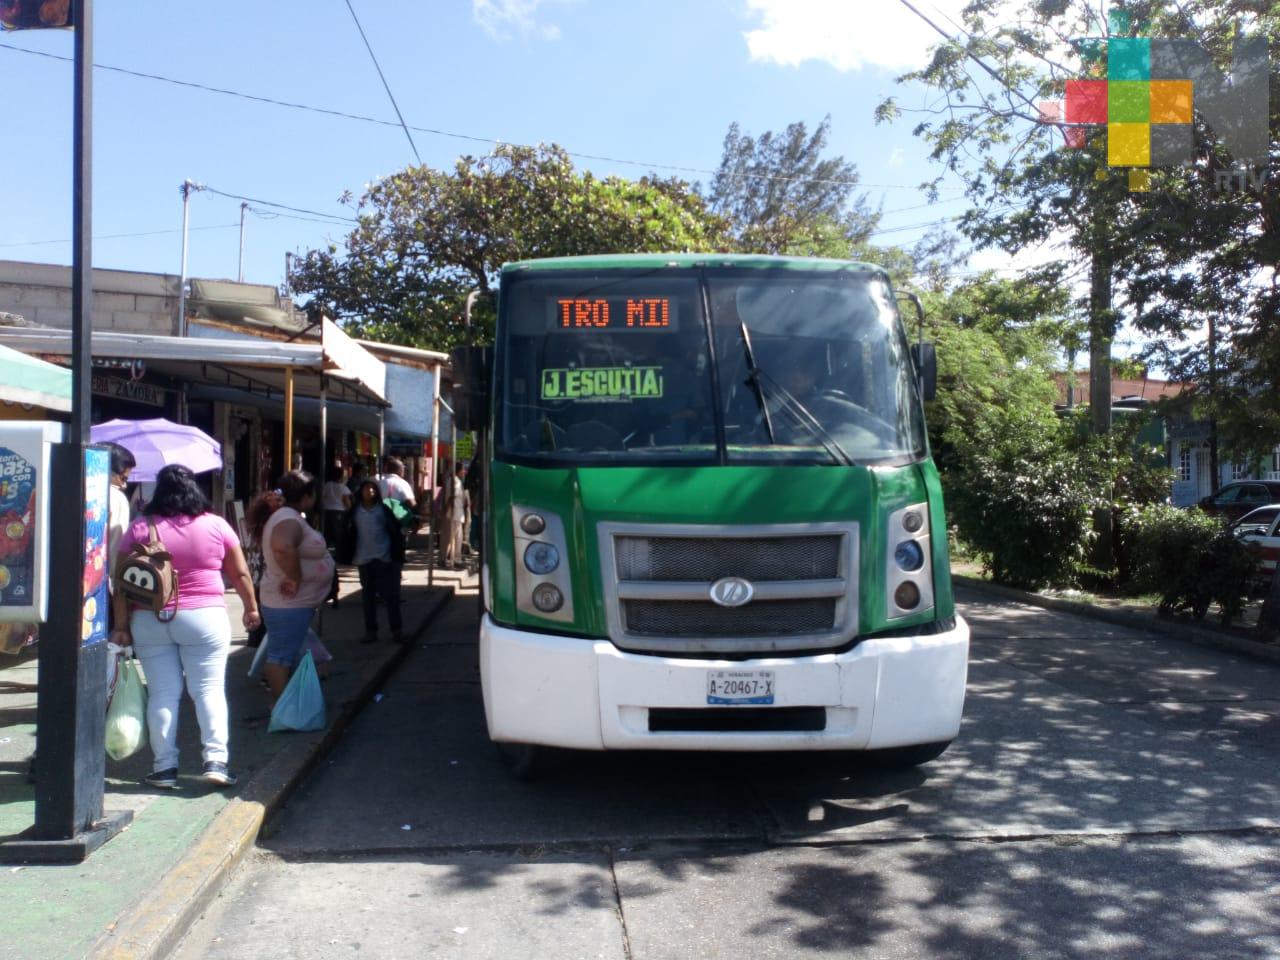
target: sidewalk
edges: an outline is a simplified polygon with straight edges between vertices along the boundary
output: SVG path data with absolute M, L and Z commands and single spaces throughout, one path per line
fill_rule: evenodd
M 0 924 L 0 960 L 43 960 L 55 958 L 162 956 L 185 928 L 186 911 L 198 909 L 242 853 L 251 847 L 264 817 L 274 810 L 388 675 L 410 647 L 391 642 L 380 610 L 381 642 L 364 646 L 360 594 L 354 568 L 343 568 L 339 608 L 323 607 L 321 636 L 335 658 L 324 686 L 330 721 L 325 732 L 268 734 L 267 692 L 246 674 L 255 652 L 246 646 L 238 599 L 229 592 L 228 610 L 233 626 L 233 647 L 226 678 L 231 718 L 231 769 L 241 777 L 237 788 L 218 792 L 196 778 L 200 760 L 198 728 L 190 700 L 184 697 L 180 725 L 182 774 L 177 791 L 156 790 L 140 783 L 152 763 L 148 747 L 121 763 L 107 759 L 106 810 L 133 809 L 133 824 L 82 864 L 66 866 L 0 865 L 0 889 L 5 907 Z M 0 841 L 27 829 L 34 819 L 33 789 L 26 779 L 27 760 L 34 749 L 36 660 L 3 659 L 0 668 Z M 413 643 L 464 580 L 473 586 L 477 577 L 458 571 L 436 571 L 433 587 L 428 587 L 424 536 L 411 548 L 403 577 L 404 630 Z

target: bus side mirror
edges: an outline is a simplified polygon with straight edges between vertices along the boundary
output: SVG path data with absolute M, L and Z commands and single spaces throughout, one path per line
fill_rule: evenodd
M 453 370 L 453 401 L 454 421 L 459 431 L 468 432 L 487 429 L 488 423 L 492 347 L 467 346 L 455 348 L 451 353 L 451 363 Z
M 910 346 L 910 351 L 921 388 L 922 399 L 926 401 L 933 400 L 937 392 L 937 364 L 935 344 L 931 342 L 919 342 Z

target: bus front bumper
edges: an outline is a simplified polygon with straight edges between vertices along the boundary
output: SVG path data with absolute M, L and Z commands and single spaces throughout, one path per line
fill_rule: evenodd
M 967 673 L 969 628 L 958 615 L 953 630 L 931 635 L 865 639 L 846 653 L 791 658 L 765 657 L 742 661 L 689 659 L 626 653 L 605 640 L 571 638 L 499 626 L 486 613 L 481 624 L 480 660 L 486 719 L 492 740 L 580 749 L 741 750 L 854 750 L 886 748 L 952 740 L 959 730 Z M 708 679 L 712 671 L 757 671 L 771 676 L 772 704 L 750 707 L 751 715 L 733 716 L 745 706 L 708 705 Z M 823 721 L 820 729 L 793 729 L 796 716 L 804 716 L 807 728 L 816 714 Z

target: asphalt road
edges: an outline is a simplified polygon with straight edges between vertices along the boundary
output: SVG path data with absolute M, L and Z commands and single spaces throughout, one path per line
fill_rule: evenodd
M 485 736 L 476 662 L 474 599 L 457 599 L 271 828 L 255 855 L 183 943 L 180 960 L 315 958 L 725 958 L 1276 957 L 1280 950 L 1280 668 L 1064 614 L 961 594 L 974 637 L 963 735 L 941 759 L 911 772 L 881 773 L 837 757 L 612 754 L 576 757 L 550 780 L 525 784 L 508 779 Z

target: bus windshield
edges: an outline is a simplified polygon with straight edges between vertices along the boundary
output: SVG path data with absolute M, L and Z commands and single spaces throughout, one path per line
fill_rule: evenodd
M 917 458 L 924 454 L 924 431 L 903 335 L 887 284 L 872 273 L 696 269 L 616 270 L 560 271 L 505 278 L 499 324 L 497 446 L 499 455 L 538 461 L 622 463 L 653 461 L 702 462 L 875 463 Z M 712 371 L 712 342 L 719 371 Z

